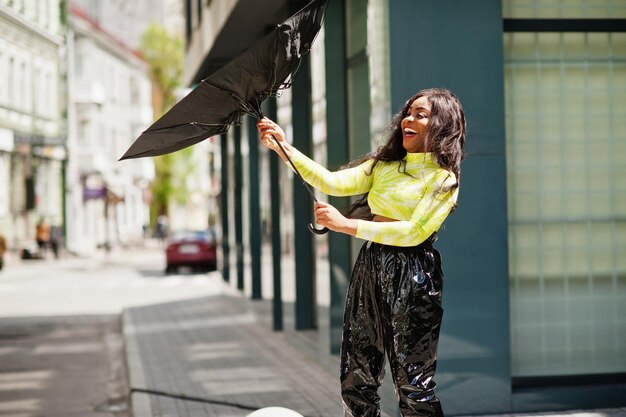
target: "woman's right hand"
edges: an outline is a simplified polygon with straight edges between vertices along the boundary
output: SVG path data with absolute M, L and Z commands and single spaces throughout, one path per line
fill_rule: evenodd
M 276 142 L 277 139 L 289 155 L 290 153 L 290 147 L 285 138 L 285 134 L 282 128 L 277 123 L 266 117 L 257 122 L 257 127 L 259 132 L 261 143 L 266 147 L 278 153 L 284 159 L 284 155 L 280 148 Z

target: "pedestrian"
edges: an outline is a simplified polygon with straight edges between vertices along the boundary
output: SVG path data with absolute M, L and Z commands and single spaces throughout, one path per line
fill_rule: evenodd
M 39 251 L 39 256 L 43 257 L 49 242 L 49 237 L 50 229 L 44 218 L 40 218 L 40 219 L 36 226 L 36 239 Z
M 4 254 L 6 253 L 7 249 L 6 240 L 4 236 L 0 234 L 0 271 L 3 269 L 4 265 Z
M 257 124 L 262 143 L 286 159 L 272 137 L 277 139 L 307 182 L 327 194 L 341 196 L 366 194 L 350 208 L 345 216 L 329 204 L 321 202 L 315 204 L 316 223 L 332 230 L 365 239 L 352 271 L 345 306 L 341 355 L 341 387 L 346 416 L 380 416 L 378 388 L 383 379 L 385 354 L 389 361 L 402 416 L 443 416 L 441 405 L 434 392 L 437 347 L 443 311 L 441 304 L 443 280 L 440 254 L 432 245 L 437 238 L 437 231 L 449 213 L 455 209 L 459 190 L 460 164 L 463 159 L 466 127 L 465 116 L 458 98 L 447 89 L 424 89 L 408 100 L 393 120 L 387 142 L 376 151 L 336 172 L 330 172 L 286 142 L 283 130 L 271 120 L 264 118 Z M 367 212 L 359 218 L 352 217 L 363 209 Z
M 50 226 L 50 231 L 49 236 L 50 246 L 54 255 L 55 259 L 59 259 L 59 252 L 62 241 L 63 235 L 62 237 L 63 232 L 61 226 L 57 225 Z
M 167 216 L 163 214 L 162 214 L 157 217 L 156 232 L 156 236 L 162 244 L 164 243 L 168 236 L 168 226 L 169 222 Z

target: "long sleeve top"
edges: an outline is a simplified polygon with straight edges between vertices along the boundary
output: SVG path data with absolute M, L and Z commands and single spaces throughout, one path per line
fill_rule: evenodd
M 356 237 L 383 244 L 397 246 L 414 246 L 420 244 L 439 228 L 457 201 L 459 187 L 451 188 L 456 182 L 455 174 L 439 166 L 434 153 L 408 153 L 404 159 L 406 161 L 405 172 L 400 172 L 400 162 L 378 162 L 372 171 L 373 160 L 369 160 L 353 168 L 332 172 L 312 160 L 294 148 L 291 157 L 292 161 L 307 182 L 324 193 L 335 196 L 347 196 L 368 193 L 368 204 L 372 213 L 393 219 L 398 221 L 380 222 L 358 220 Z

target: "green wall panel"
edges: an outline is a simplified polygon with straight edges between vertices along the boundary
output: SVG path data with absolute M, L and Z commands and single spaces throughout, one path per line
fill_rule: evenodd
M 316 305 L 315 264 L 313 240 L 313 235 L 306 227 L 314 218 L 313 211 L 313 203 L 310 196 L 298 177 L 294 175 L 293 180 L 294 184 L 293 193 L 295 256 L 296 290 L 295 313 L 295 326 L 297 330 L 311 329 L 316 327 Z M 305 155 L 312 155 L 312 132 L 310 58 L 307 54 L 303 59 L 292 84 L 292 107 L 293 145 Z
M 327 153 L 328 169 L 336 170 L 348 161 L 349 157 L 348 136 L 346 107 L 347 105 L 346 88 L 345 8 L 344 1 L 337 0 L 329 3 L 325 19 L 325 59 L 327 103 L 326 111 L 327 127 Z M 344 301 L 351 268 L 350 237 L 344 234 L 331 232 L 328 236 L 328 253 L 330 277 L 330 353 L 340 353 L 342 338 Z M 329 203 L 337 207 L 346 207 L 349 203 L 346 198 L 329 197 Z
M 222 231 L 221 241 L 222 253 L 222 274 L 225 281 L 230 281 L 230 258 L 229 235 L 229 213 L 230 213 L 228 201 L 229 180 L 228 157 L 228 135 L 223 133 L 220 137 L 221 174 L 220 210 L 220 215 Z
M 251 270 L 252 274 L 251 281 L 251 299 L 261 299 L 261 225 L 260 194 L 259 147 L 258 131 L 256 125 L 256 119 L 248 116 L 246 121 L 247 133 L 249 144 L 249 169 L 248 173 L 249 193 L 249 229 L 250 227 L 249 237 Z
M 243 202 L 242 198 L 243 188 L 243 163 L 241 150 L 242 130 L 241 125 L 234 126 L 234 130 L 234 193 L 235 236 L 236 265 L 237 281 L 237 287 L 240 291 L 244 289 L 244 264 L 243 231 Z

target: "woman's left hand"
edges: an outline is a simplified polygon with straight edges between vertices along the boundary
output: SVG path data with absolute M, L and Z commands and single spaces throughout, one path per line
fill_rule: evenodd
M 344 216 L 333 206 L 324 202 L 316 202 L 314 206 L 314 211 L 316 219 L 316 223 L 329 229 L 334 231 L 346 233 L 354 236 L 356 233 L 356 221 L 352 219 L 349 219 Z
M 266 117 L 265 117 L 257 122 L 257 126 L 262 144 L 269 149 L 275 151 L 286 163 L 287 160 L 292 154 L 294 148 L 285 140 L 285 133 L 281 127 L 273 121 Z M 283 148 L 277 144 L 280 142 Z

